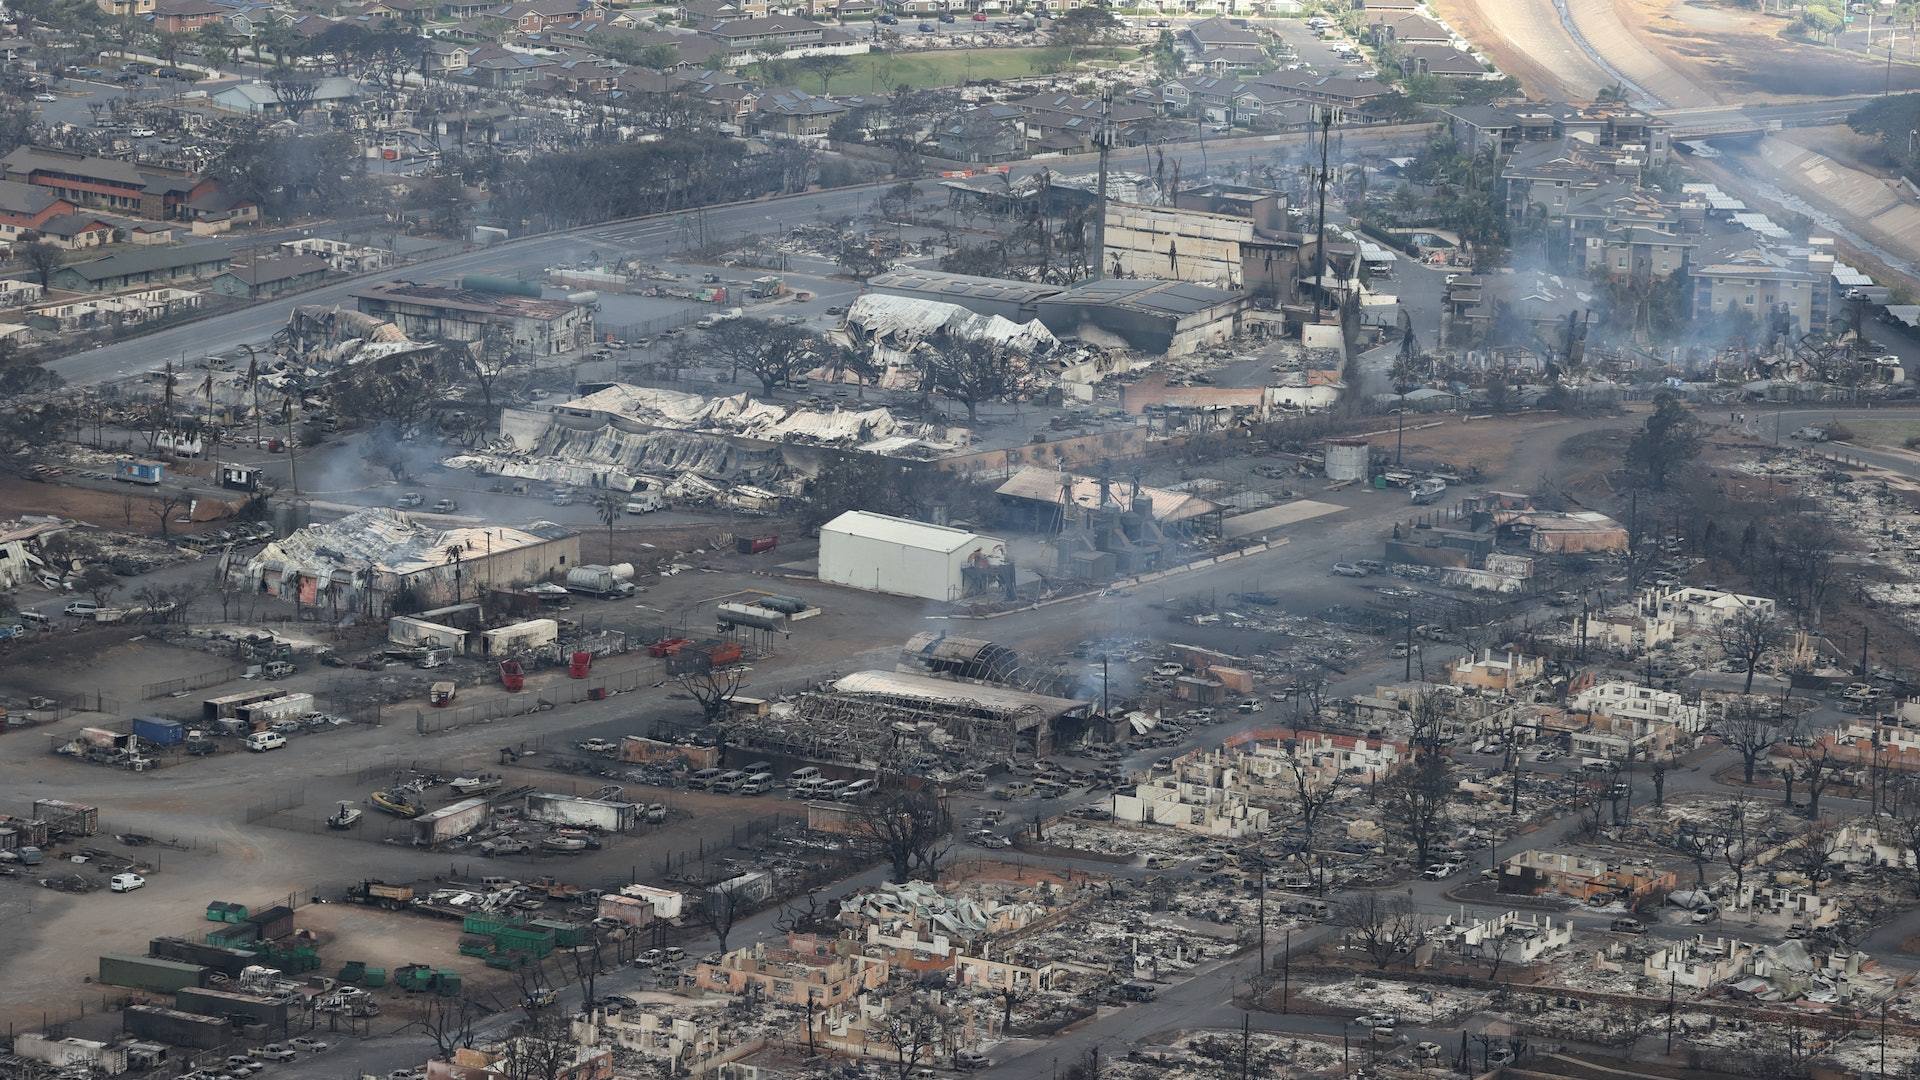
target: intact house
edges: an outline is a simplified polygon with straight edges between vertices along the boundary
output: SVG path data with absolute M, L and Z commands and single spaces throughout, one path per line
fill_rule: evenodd
M 1806 333 L 1819 333 L 1826 328 L 1832 290 L 1826 286 L 1827 275 L 1815 270 L 1808 250 L 1775 250 L 1764 247 L 1743 247 L 1717 255 L 1702 253 L 1688 273 L 1694 287 L 1690 317 L 1700 321 L 1733 309 L 1745 310 L 1763 328 L 1772 320 L 1779 319 L 1789 340 Z
M 790 137 L 824 137 L 835 120 L 849 111 L 847 107 L 827 98 L 814 96 L 798 89 L 785 88 L 764 93 L 754 102 L 751 118 L 752 127 L 757 133 L 782 135 Z
M 1522 144 L 1511 154 L 1502 170 L 1509 216 L 1519 221 L 1533 214 L 1555 224 L 1563 220 L 1576 195 L 1616 181 L 1637 183 L 1647 162 L 1645 154 L 1628 148 L 1605 149 L 1571 137 L 1555 141 Z
M 1417 45 L 1402 49 L 1397 58 L 1400 69 L 1408 77 L 1427 77 L 1448 79 L 1465 78 L 1484 78 L 1489 75 L 1486 66 L 1472 56 L 1446 45 Z
M 261 299 L 304 288 L 324 280 L 333 267 L 327 260 L 313 255 L 292 255 L 278 258 L 257 258 L 248 264 L 232 266 L 212 280 L 212 290 L 222 295 L 252 299 Z
M 198 216 L 190 204 L 197 199 L 213 195 L 220 188 L 219 181 L 172 168 L 91 157 L 74 152 L 22 145 L 0 159 L 0 179 L 46 188 L 75 207 L 111 211 L 156 220 L 192 219 Z
M 52 287 L 73 292 L 117 292 L 140 287 L 208 277 L 226 270 L 230 263 L 230 252 L 224 244 L 203 244 L 177 246 L 138 247 L 97 258 L 65 265 L 54 271 L 49 280 Z

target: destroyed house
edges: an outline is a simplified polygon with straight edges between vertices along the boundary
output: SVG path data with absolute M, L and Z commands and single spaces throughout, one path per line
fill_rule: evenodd
M 1054 531 L 1079 516 L 1104 511 L 1123 513 L 1143 508 L 1157 522 L 1165 525 L 1196 522 L 1217 525 L 1220 506 L 1191 493 L 1117 482 L 1108 479 L 1075 475 L 1037 466 L 1025 466 L 994 491 L 1001 506 L 1015 514 L 1028 530 Z
M 1633 905 L 1657 892 L 1672 890 L 1677 881 L 1676 874 L 1644 865 L 1625 866 L 1579 855 L 1531 849 L 1511 856 L 1501 866 L 1498 889 L 1502 892 L 1529 895 L 1552 893 L 1587 902 L 1616 897 Z
M 783 948 L 762 942 L 724 954 L 718 963 L 700 963 L 687 978 L 695 989 L 741 996 L 748 995 L 779 1004 L 822 1007 L 839 1005 L 886 984 L 891 966 L 884 960 L 860 954 L 855 943 L 790 933 Z
M 532 296 L 472 288 L 425 285 L 403 281 L 374 284 L 353 291 L 360 312 L 394 322 L 411 338 L 461 342 L 480 342 L 491 332 L 504 334 L 516 354 L 525 357 L 547 356 L 581 349 L 592 342 L 592 313 L 590 307 L 565 300 L 547 300 Z

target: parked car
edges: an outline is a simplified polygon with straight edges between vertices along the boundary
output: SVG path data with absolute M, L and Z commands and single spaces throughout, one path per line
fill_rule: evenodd
M 133 873 L 123 873 L 113 876 L 109 881 L 109 887 L 111 892 L 129 892 L 143 887 L 146 883 L 144 877 Z
M 458 510 L 458 504 L 455 500 L 448 498 L 441 498 L 434 503 L 433 508 L 434 512 L 443 514 L 452 513 Z
M 1332 567 L 1333 573 L 1339 576 L 1356 577 L 1362 577 L 1367 576 L 1367 571 L 1355 564 L 1346 562 L 1337 562 Z
M 408 509 L 420 507 L 424 502 L 423 496 L 416 492 L 409 492 L 396 497 L 395 506 L 401 509 Z
M 58 101 L 57 96 L 49 92 L 42 91 L 33 95 L 36 102 L 54 102 Z
M 597 738 L 591 738 L 579 743 L 580 749 L 587 752 L 604 754 L 616 752 L 618 745 L 608 740 Z
M 289 1046 L 310 1052 L 320 1052 L 329 1048 L 329 1044 L 324 1041 L 304 1036 L 291 1038 L 288 1042 Z
M 298 1056 L 297 1052 L 282 1044 L 275 1043 L 252 1049 L 248 1052 L 253 1056 L 269 1061 L 281 1062 L 293 1060 Z
M 100 609 L 100 605 L 91 601 L 78 600 L 67 603 L 63 609 L 65 615 L 84 618 L 93 618 Z

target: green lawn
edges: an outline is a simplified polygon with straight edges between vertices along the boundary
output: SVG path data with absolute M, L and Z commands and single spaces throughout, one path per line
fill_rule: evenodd
M 1065 70 L 1066 51 L 1058 48 L 1001 48 L 997 49 L 963 49 L 902 53 L 874 53 L 852 56 L 850 69 L 832 78 L 829 90 L 841 94 L 884 94 L 903 84 L 916 89 L 959 85 L 969 80 L 1022 78 Z M 1086 48 L 1074 52 L 1075 67 L 1082 61 L 1110 61 L 1138 57 L 1138 50 L 1123 48 Z M 795 69 L 789 82 L 811 93 L 821 92 L 820 78 Z M 754 80 L 770 80 L 764 65 L 756 64 L 743 69 L 743 74 Z

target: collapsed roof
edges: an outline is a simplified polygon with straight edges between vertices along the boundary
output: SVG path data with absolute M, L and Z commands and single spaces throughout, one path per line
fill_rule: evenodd
M 858 298 L 847 313 L 847 324 L 868 339 L 900 349 L 909 349 L 915 344 L 940 337 L 970 341 L 989 341 L 1024 355 L 1035 356 L 1050 352 L 1058 343 L 1057 337 L 1037 320 L 1021 324 L 997 315 L 981 315 L 960 306 L 921 298 L 868 293 Z
M 377 573 L 403 575 L 442 566 L 453 560 L 450 551 L 491 554 L 536 545 L 571 534 L 571 530 L 551 522 L 534 522 L 522 529 L 503 527 L 434 529 L 421 524 L 405 513 L 387 508 L 368 508 L 329 523 L 308 525 L 283 539 L 268 545 L 247 563 L 246 574 L 256 579 L 267 573 L 304 576 L 320 580 L 355 580 L 370 568 Z

